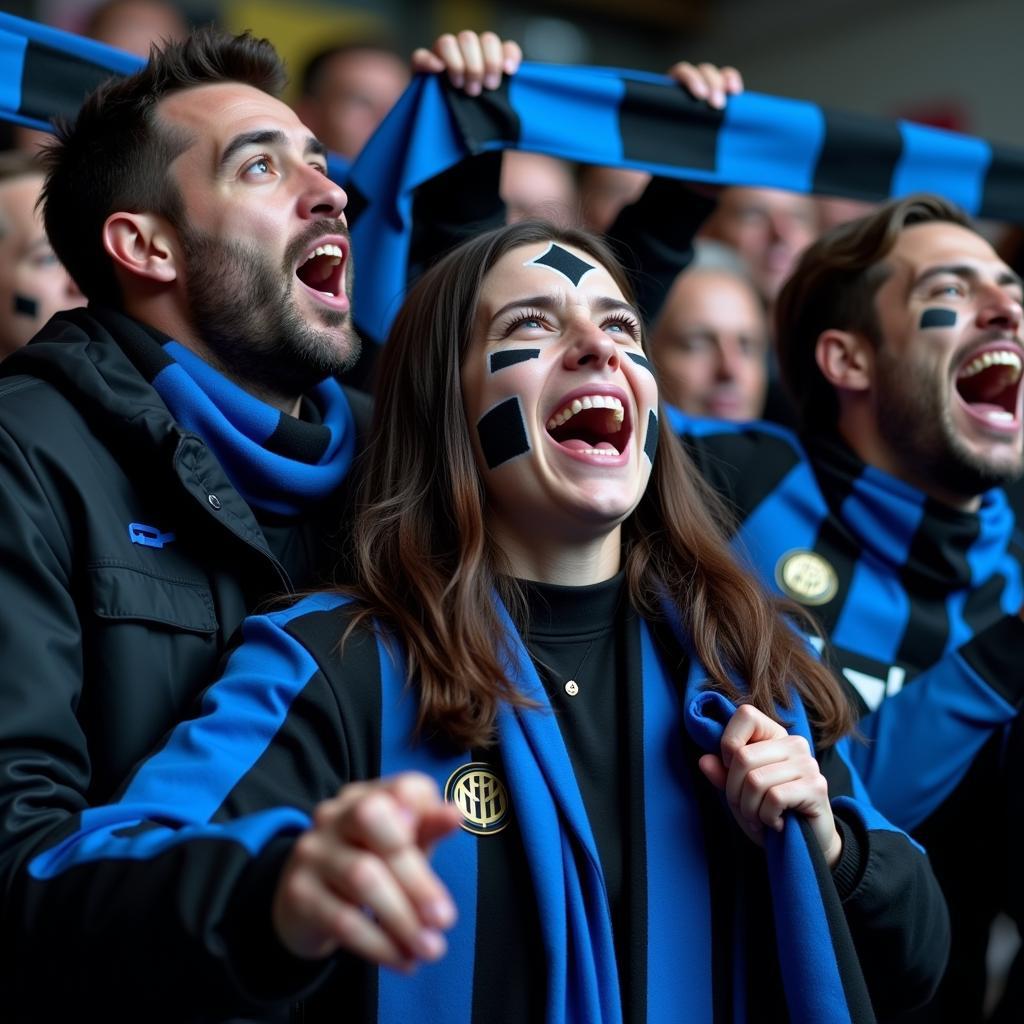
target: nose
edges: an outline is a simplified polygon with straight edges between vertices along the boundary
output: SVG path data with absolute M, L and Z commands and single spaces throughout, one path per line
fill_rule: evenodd
M 299 203 L 300 213 L 304 218 L 313 219 L 326 217 L 337 219 L 341 217 L 347 205 L 348 199 L 346 192 L 318 169 L 304 164 L 302 172 L 302 190 Z
M 716 378 L 721 381 L 732 381 L 738 377 L 742 360 L 742 356 L 738 344 L 732 339 L 719 337 L 716 347 L 717 360 L 716 365 Z
M 994 284 L 986 289 L 979 305 L 977 321 L 979 326 L 989 328 L 1002 328 L 1014 334 L 1018 334 L 1024 313 L 1021 302 L 999 285 Z
M 618 347 L 605 331 L 587 319 L 573 326 L 571 330 L 571 339 L 565 350 L 564 363 L 566 369 L 575 370 L 586 368 L 601 370 L 616 370 L 620 363 L 620 353 Z

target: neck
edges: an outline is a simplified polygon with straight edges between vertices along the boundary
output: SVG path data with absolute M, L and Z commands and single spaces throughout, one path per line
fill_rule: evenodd
M 164 295 L 151 298 L 143 298 L 125 302 L 125 312 L 161 332 L 191 351 L 249 394 L 276 409 L 292 416 L 298 416 L 301 403 L 301 395 L 287 394 L 240 376 L 222 362 L 202 339 L 193 325 L 177 314 L 173 306 L 169 308 Z
M 976 512 L 981 505 L 981 498 L 978 494 L 964 495 L 949 489 L 929 475 L 927 466 L 908 465 L 881 437 L 872 419 L 864 417 L 841 416 L 837 426 L 841 437 L 862 461 L 908 484 L 935 500 L 959 511 Z
M 585 586 L 609 580 L 619 571 L 621 559 L 621 528 L 617 526 L 608 534 L 601 537 L 572 543 L 561 540 L 545 541 L 536 537 L 525 538 L 501 526 L 492 524 L 491 531 L 497 546 L 505 555 L 509 562 L 512 575 L 520 579 L 566 586 Z

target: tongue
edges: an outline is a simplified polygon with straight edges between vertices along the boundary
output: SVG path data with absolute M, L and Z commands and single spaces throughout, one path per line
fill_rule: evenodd
M 617 451 L 614 445 L 606 441 L 600 441 L 596 443 L 591 443 L 578 438 L 570 438 L 560 442 L 562 446 L 575 451 L 584 451 L 593 449 L 607 451 Z

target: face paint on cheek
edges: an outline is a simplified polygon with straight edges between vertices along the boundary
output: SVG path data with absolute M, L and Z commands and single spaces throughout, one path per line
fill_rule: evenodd
M 649 410 L 647 428 L 644 446 L 644 452 L 652 466 L 658 444 L 659 426 L 659 422 L 657 414 L 653 410 Z
M 490 354 L 489 363 L 490 372 L 493 374 L 510 366 L 539 357 L 540 349 L 521 349 L 495 352 Z
M 627 354 L 634 363 L 642 367 L 653 375 L 654 371 L 652 364 L 643 355 L 629 351 Z
M 26 316 L 35 319 L 38 315 L 38 303 L 32 298 L 19 294 L 15 294 L 14 299 L 13 308 L 15 315 Z
M 495 406 L 482 416 L 476 425 L 482 452 L 489 468 L 493 469 L 510 460 L 530 451 L 530 444 L 518 397 L 512 397 Z
M 931 308 L 923 310 L 920 320 L 919 327 L 923 329 L 950 327 L 955 325 L 957 321 L 957 313 L 953 310 L 942 308 Z
M 573 287 L 577 287 L 584 276 L 591 271 L 596 269 L 596 265 L 587 262 L 552 241 L 544 252 L 532 259 L 524 262 L 522 266 L 536 266 L 548 269 L 569 281 Z

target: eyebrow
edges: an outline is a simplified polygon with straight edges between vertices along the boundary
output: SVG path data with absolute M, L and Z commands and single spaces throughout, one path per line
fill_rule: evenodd
M 981 277 L 975 266 L 957 264 L 948 264 L 930 268 L 919 275 L 912 285 L 911 290 L 915 290 L 935 276 L 951 275 L 970 280 L 977 280 Z M 1019 275 L 1008 269 L 1004 268 L 997 277 L 997 283 L 1001 285 L 1011 285 L 1024 288 L 1024 282 Z
M 287 136 L 283 131 L 275 129 L 265 129 L 242 133 L 236 136 L 229 142 L 222 155 L 219 162 L 219 166 L 222 170 L 239 151 L 251 146 L 279 146 L 287 143 Z M 315 155 L 326 156 L 327 152 L 326 146 L 311 135 L 307 140 L 303 152 L 304 156 Z
M 505 304 L 494 313 L 490 319 L 492 322 L 511 310 L 527 306 L 533 306 L 546 311 L 553 311 L 565 304 L 560 297 L 553 295 L 540 295 L 535 296 L 519 298 Z M 639 319 L 640 315 L 636 308 L 623 300 L 607 297 L 599 297 L 590 304 L 592 309 L 601 312 L 620 310 L 628 312 Z

